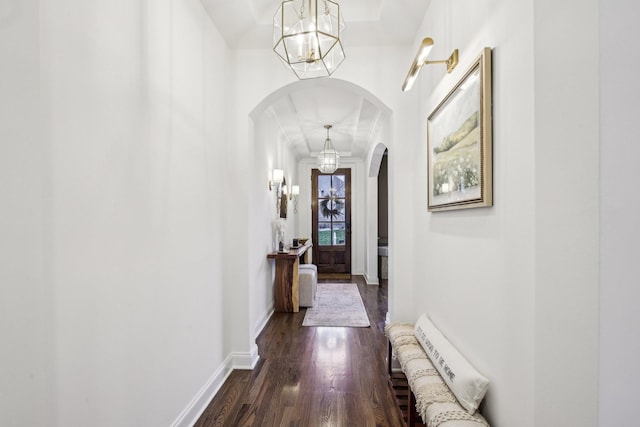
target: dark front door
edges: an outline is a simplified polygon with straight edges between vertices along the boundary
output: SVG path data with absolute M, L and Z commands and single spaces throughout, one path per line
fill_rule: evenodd
M 312 173 L 312 195 L 313 259 L 318 268 L 319 274 L 351 274 L 351 198 L 350 169 L 339 169 L 332 174 L 324 174 L 315 168 Z

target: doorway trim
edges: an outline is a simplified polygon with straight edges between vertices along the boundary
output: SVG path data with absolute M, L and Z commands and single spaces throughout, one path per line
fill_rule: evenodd
M 315 168 L 311 170 L 312 180 L 312 216 L 312 240 L 315 246 L 313 253 L 314 264 L 318 267 L 318 276 L 343 276 L 350 279 L 352 269 L 352 230 L 351 205 L 352 189 L 351 180 L 352 168 L 339 168 L 333 174 L 323 173 Z M 318 227 L 320 223 L 329 225 L 329 235 L 333 234 L 333 238 L 329 237 L 329 243 L 324 238 L 325 244 L 321 243 Z M 319 183 L 320 179 L 330 186 L 329 194 L 319 195 L 318 193 L 321 189 Z M 321 218 L 320 201 L 329 205 L 325 213 L 326 217 Z M 344 183 L 342 191 L 334 185 L 340 182 Z M 339 206 L 342 200 L 342 208 L 332 208 L 330 203 L 337 203 L 332 206 Z M 344 176 L 344 181 L 338 178 Z M 335 235 L 339 233 L 342 237 Z

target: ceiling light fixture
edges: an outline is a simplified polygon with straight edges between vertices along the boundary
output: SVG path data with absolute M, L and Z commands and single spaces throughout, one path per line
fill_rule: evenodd
M 318 168 L 322 173 L 326 173 L 330 174 L 334 173 L 337 169 L 339 165 L 339 161 L 340 157 L 337 151 L 333 147 L 331 141 L 329 137 L 329 130 L 333 127 L 330 125 L 325 125 L 324 128 L 327 129 L 327 138 L 326 138 L 323 150 L 318 154 Z
M 340 7 L 337 2 L 329 0 L 284 0 L 274 16 L 273 49 L 288 67 L 289 66 L 299 79 L 313 78 L 330 76 L 345 59 L 345 55 L 340 37 L 345 27 Z
M 426 37 L 422 42 L 402 87 L 402 91 L 409 91 L 418 75 L 422 66 L 427 64 L 444 63 L 447 65 L 447 72 L 451 73 L 458 63 L 458 49 L 455 49 L 449 58 L 445 60 L 426 61 L 426 60 L 432 48 L 434 43 L 433 39 Z

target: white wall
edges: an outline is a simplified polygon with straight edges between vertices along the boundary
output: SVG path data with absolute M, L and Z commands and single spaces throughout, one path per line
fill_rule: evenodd
M 224 137 L 227 49 L 197 0 L 88 2 L 73 0 L 49 2 L 11 2 L 1 7 L 0 29 L 3 64 L 11 74 L 3 77 L 2 115 L 11 114 L 11 128 L 1 127 L 2 196 L 2 248 L 3 318 L 3 348 L 11 349 L 1 365 L 12 373 L 1 377 L 1 425 L 97 426 L 186 424 L 208 397 L 197 394 L 210 392 L 225 376 L 225 360 L 230 351 L 224 344 L 223 263 L 222 220 L 228 194 L 221 194 Z
M 536 0 L 534 9 L 535 111 L 535 341 L 535 425 L 567 425 L 596 426 L 598 417 L 598 352 L 599 200 L 598 189 L 599 179 L 598 54 L 598 0 L 557 2 L 548 0 Z
M 53 315 L 51 298 L 52 292 L 48 271 L 50 267 L 49 199 L 49 147 L 43 136 L 43 128 L 37 125 L 43 119 L 43 112 L 39 103 L 40 96 L 39 53 L 40 35 L 38 1 L 3 2 L 0 6 L 0 279 L 0 336 L 2 340 L 0 354 L 0 426 L 44 426 L 49 424 L 54 412 L 51 399 L 53 352 Z
M 640 265 L 637 261 L 640 227 L 637 222 L 640 209 L 640 194 L 637 190 L 637 160 L 640 156 L 640 146 L 635 136 L 635 125 L 640 114 L 636 96 L 640 91 L 640 84 L 636 71 L 640 65 L 640 57 L 637 49 L 629 48 L 640 35 L 636 20 L 640 13 L 640 5 L 632 0 L 600 1 L 600 198 L 600 333 L 599 420 L 601 426 L 637 425 L 637 387 L 640 382 L 640 372 L 637 368 L 637 362 L 640 358 L 640 311 L 636 308 L 640 297 Z

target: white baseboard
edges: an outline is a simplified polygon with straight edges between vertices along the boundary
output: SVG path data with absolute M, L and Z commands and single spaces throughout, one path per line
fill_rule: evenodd
M 380 285 L 379 280 L 377 275 L 375 276 L 369 276 L 365 274 L 364 277 L 365 281 L 367 284 L 368 285 Z
M 233 369 L 248 370 L 252 370 L 255 366 L 259 358 L 257 345 L 254 344 L 251 349 L 249 353 L 232 353 L 233 361 Z
M 233 369 L 233 358 L 231 354 L 216 371 L 171 425 L 171 427 L 192 427 L 204 411 L 215 395 L 218 392 Z
M 250 353 L 251 361 L 251 369 L 254 369 L 256 365 L 259 360 L 258 346 L 255 344 L 254 344 L 251 349 L 251 355 Z
M 259 360 L 258 347 L 254 342 L 249 353 L 231 353 L 225 360 L 222 365 L 213 375 L 171 425 L 171 427 L 190 427 L 194 425 L 217 393 L 233 370 L 252 370 L 256 365 Z M 257 337 L 273 314 L 273 309 L 256 325 L 255 336 Z
M 256 326 L 254 332 L 256 338 L 262 331 L 273 314 L 274 313 L 274 309 L 273 308 L 268 312 L 266 313 L 264 317 L 260 320 Z
M 233 370 L 250 370 L 254 368 L 259 359 L 258 350 L 257 345 L 253 345 L 250 353 L 233 353 L 228 356 L 223 363 L 206 383 L 171 425 L 171 427 L 190 427 L 195 424 Z

